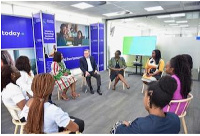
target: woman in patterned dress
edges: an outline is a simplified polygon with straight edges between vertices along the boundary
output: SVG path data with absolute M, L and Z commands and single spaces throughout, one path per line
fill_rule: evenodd
M 51 71 L 55 80 L 55 81 L 59 87 L 63 92 L 62 93 L 61 98 L 65 100 L 69 100 L 69 99 L 66 94 L 67 91 L 70 86 L 71 90 L 71 95 L 74 100 L 75 98 L 80 96 L 80 94 L 77 94 L 75 90 L 76 90 L 75 87 L 76 85 L 75 84 L 77 80 L 73 75 L 72 76 L 70 70 L 65 67 L 64 62 L 63 64 L 61 60 L 64 58 L 62 58 L 62 54 L 59 52 L 55 52 L 53 60 L 53 64 L 52 62 L 51 67 L 52 71 Z

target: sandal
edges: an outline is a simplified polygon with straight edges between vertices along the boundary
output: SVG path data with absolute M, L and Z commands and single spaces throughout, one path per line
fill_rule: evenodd
M 69 99 L 66 94 L 64 96 L 63 94 L 59 97 L 62 97 L 60 98 L 66 101 L 70 100 Z
M 71 99 L 76 99 L 76 97 L 80 97 L 80 94 L 75 93 L 77 92 L 72 92 L 71 96 L 73 98 Z

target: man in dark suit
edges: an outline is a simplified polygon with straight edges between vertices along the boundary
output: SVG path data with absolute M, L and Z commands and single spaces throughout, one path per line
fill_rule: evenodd
M 97 91 L 99 95 L 102 95 L 102 93 L 100 89 L 101 83 L 101 77 L 99 73 L 98 75 L 97 67 L 94 57 L 90 56 L 90 52 L 87 48 L 85 51 L 84 49 L 84 58 L 83 56 L 80 60 L 80 68 L 82 71 L 84 75 L 85 78 L 86 76 L 86 80 L 88 85 L 90 89 L 90 91 L 93 95 L 94 93 L 91 83 L 91 76 L 95 77 L 97 81 L 97 87 L 98 85 Z

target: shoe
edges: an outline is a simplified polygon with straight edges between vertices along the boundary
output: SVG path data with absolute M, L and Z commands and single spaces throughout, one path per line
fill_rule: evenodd
M 66 96 L 68 95 L 63 95 L 63 94 L 59 97 L 62 97 L 60 98 L 66 101 L 68 101 L 70 99 Z
M 112 90 L 115 90 L 115 86 L 114 87 L 113 85 Z
M 130 89 L 130 86 L 127 86 L 127 89 Z
M 92 88 L 90 90 L 91 94 L 94 94 L 94 92 Z
M 101 90 L 97 90 L 97 92 L 99 95 L 103 95 L 102 94 Z

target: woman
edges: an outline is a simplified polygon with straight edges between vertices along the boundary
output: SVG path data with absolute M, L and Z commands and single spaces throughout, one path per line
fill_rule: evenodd
M 177 55 L 169 61 L 166 65 L 166 73 L 170 75 L 175 79 L 177 84 L 177 88 L 174 94 L 173 95 L 173 100 L 179 100 L 187 98 L 188 95 L 191 90 L 192 79 L 191 78 L 191 68 L 189 64 L 187 59 L 182 55 Z M 176 109 L 178 105 L 178 104 L 173 103 L 170 107 L 170 112 L 175 112 Z M 177 114 L 180 115 L 184 109 L 185 105 L 185 103 L 182 103 L 179 108 L 179 112 L 178 110 Z M 167 111 L 168 106 L 167 106 L 162 110 Z
M 119 80 L 120 80 L 125 84 L 127 89 L 130 89 L 130 87 L 124 78 L 124 71 L 127 66 L 126 65 L 125 61 L 123 57 L 120 57 L 121 53 L 118 49 L 115 53 L 115 57 L 111 58 L 111 60 L 109 62 L 109 69 L 111 70 L 110 77 L 110 78 L 112 82 L 115 78 L 115 82 L 112 89 L 115 90 L 115 88 Z
M 149 115 L 145 117 L 140 117 L 136 119 L 133 121 L 123 121 L 117 122 L 114 126 L 111 131 L 111 133 L 120 134 L 178 134 L 180 130 L 180 120 L 179 118 L 176 114 L 172 113 L 166 113 L 162 111 L 163 107 L 167 105 L 170 102 L 177 87 L 176 82 L 172 77 L 168 76 L 164 76 L 158 81 L 154 81 L 148 84 L 148 88 L 145 92 L 144 98 L 143 101 L 145 109 L 148 111 Z
M 60 32 L 57 37 L 57 46 L 66 46 L 67 44 L 67 37 L 70 37 L 68 36 L 69 30 L 68 25 L 66 24 L 61 24 L 60 28 Z
M 5 51 L 1 51 L 1 68 L 3 65 L 7 65 L 14 66 L 14 62 L 11 57 L 8 51 L 4 50 Z
M 74 38 L 74 46 L 79 46 L 80 45 L 81 46 L 82 45 L 82 41 L 83 37 L 82 32 L 79 30 L 77 33 L 77 37 Z
M 16 85 L 16 81 L 20 76 L 20 72 L 14 67 L 12 67 L 8 65 L 4 65 L 1 70 L 1 90 L 2 100 L 5 106 L 17 106 L 22 110 L 25 105 L 26 101 L 24 96 L 19 86 Z
M 51 65 L 51 67 L 54 78 L 56 81 L 59 87 L 63 91 L 61 97 L 61 98 L 65 100 L 69 100 L 69 99 L 66 94 L 67 91 L 70 86 L 71 90 L 71 95 L 74 100 L 75 98 L 80 96 L 80 94 L 77 94 L 75 90 L 75 86 L 76 86 L 75 84 L 77 80 L 76 79 L 73 75 L 72 77 L 70 70 L 69 71 L 61 61 L 62 59 L 62 54 L 60 52 L 56 52 L 54 55 L 53 62 Z
M 57 45 L 53 45 L 53 50 L 49 55 L 50 57 L 54 57 L 55 52 L 57 51 L 56 46 Z
M 83 132 L 84 128 L 84 121 L 81 120 L 76 118 L 72 118 L 70 119 L 69 115 L 60 108 L 48 102 L 47 103 L 49 95 L 52 93 L 54 86 L 54 82 L 55 84 L 53 77 L 49 74 L 41 74 L 35 76 L 31 87 L 33 91 L 33 98 L 30 99 L 27 103 L 27 104 L 22 111 L 22 112 L 24 116 L 27 121 L 27 123 L 25 127 L 25 132 L 28 133 L 40 134 L 43 133 L 55 133 L 59 131 L 59 127 L 64 128 L 64 130 L 68 130 L 72 132 L 74 132 L 78 131 Z
M 151 81 L 155 81 L 160 79 L 163 71 L 164 69 L 164 64 L 165 66 L 163 59 L 161 59 L 161 54 L 160 50 L 156 50 L 158 49 L 152 51 L 152 56 L 147 62 L 145 66 L 145 72 L 142 78 L 142 80 L 145 84 L 151 82 Z
M 188 63 L 191 70 L 192 70 L 193 66 L 193 61 L 192 57 L 188 54 L 181 54 L 184 56 Z
M 20 71 L 21 76 L 16 82 L 16 84 L 20 86 L 21 90 L 22 90 L 24 95 L 27 101 L 30 97 L 34 96 L 33 95 L 33 93 L 31 89 L 31 86 L 34 75 L 31 69 L 31 66 L 29 58 L 25 56 L 20 56 L 16 61 L 16 65 L 15 63 L 16 68 Z

